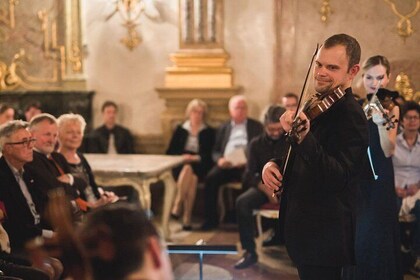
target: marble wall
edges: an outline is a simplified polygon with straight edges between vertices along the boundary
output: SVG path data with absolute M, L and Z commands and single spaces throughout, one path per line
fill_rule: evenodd
M 412 74 L 412 82 L 420 89 L 420 51 L 420 13 L 411 19 L 415 33 L 404 42 L 396 33 L 397 18 L 384 0 L 330 0 L 333 12 L 327 25 L 321 22 L 319 12 L 322 0 L 225 0 L 225 24 L 224 45 L 231 58 L 228 64 L 235 70 L 235 84 L 244 87 L 244 93 L 250 101 L 252 117 L 258 117 L 262 108 L 269 102 L 288 91 L 300 91 L 308 64 L 316 44 L 335 33 L 347 33 L 357 37 L 363 48 L 362 59 L 378 53 L 388 56 L 396 70 L 404 69 Z M 143 37 L 143 42 L 131 52 L 120 41 L 126 31 L 122 25 L 121 18 L 117 15 L 105 22 L 105 17 L 113 11 L 112 1 L 104 0 L 90 0 L 84 2 L 85 43 L 87 48 L 86 67 L 88 89 L 96 91 L 93 106 L 96 125 L 100 123 L 100 106 L 103 101 L 109 99 L 117 100 L 121 107 L 121 122 L 138 134 L 161 134 L 160 115 L 165 105 L 154 89 L 163 85 L 165 67 L 170 66 L 169 54 L 178 51 L 178 0 L 154 0 L 155 5 L 160 14 L 160 20 L 142 19 L 138 29 Z M 414 8 L 415 0 L 393 0 L 405 15 Z

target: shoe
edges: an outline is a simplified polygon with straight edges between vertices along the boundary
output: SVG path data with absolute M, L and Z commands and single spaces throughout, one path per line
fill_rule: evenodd
M 218 227 L 218 224 L 216 223 L 210 222 L 205 222 L 200 228 L 202 231 L 206 231 L 214 229 Z
M 245 252 L 243 256 L 234 266 L 235 269 L 243 269 L 247 268 L 252 265 L 258 262 L 258 256 L 255 252 L 253 253 Z
M 279 238 L 274 234 L 275 235 L 272 235 L 265 239 L 262 243 L 262 247 L 267 247 L 280 245 L 280 243 L 281 243 Z
M 183 225 L 182 228 L 184 231 L 192 231 L 192 226 L 190 225 Z

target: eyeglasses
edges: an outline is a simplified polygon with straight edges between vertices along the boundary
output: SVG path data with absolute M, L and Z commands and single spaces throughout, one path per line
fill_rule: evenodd
M 408 115 L 404 116 L 404 119 L 409 120 L 418 120 L 419 118 L 419 116 L 406 116 Z
M 22 145 L 20 146 L 25 147 L 30 148 L 33 144 L 34 146 L 34 144 L 36 140 L 36 138 L 28 138 L 30 139 L 26 139 L 22 141 L 16 142 L 8 142 L 4 144 L 11 145 Z

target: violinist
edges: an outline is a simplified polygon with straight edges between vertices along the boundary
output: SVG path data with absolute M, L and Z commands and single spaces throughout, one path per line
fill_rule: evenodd
M 314 87 L 319 101 L 326 103 L 335 89 L 340 88 L 343 95 L 324 111 L 310 121 L 307 115 L 303 112 L 298 115 L 302 123 L 298 137 L 291 137 L 297 141 L 292 143 L 291 158 L 285 173 L 279 170 L 283 163 L 275 159 L 270 161 L 264 166 L 262 178 L 267 188 L 276 191 L 284 187 L 282 195 L 287 197 L 287 205 L 285 213 L 285 243 L 289 255 L 297 267 L 300 279 L 341 279 L 343 267 L 354 262 L 355 199 L 359 181 L 359 174 L 367 159 L 366 153 L 368 141 L 367 121 L 362 109 L 353 96 L 351 86 L 353 80 L 360 68 L 359 62 L 361 53 L 360 46 L 356 39 L 346 34 L 336 34 L 326 40 L 316 55 L 313 76 Z M 284 129 L 289 132 L 293 123 L 291 112 L 286 112 L 280 119 Z
M 397 125 L 394 120 L 399 118 L 399 107 L 394 105 L 393 100 L 399 93 L 382 88 L 388 86 L 390 75 L 390 65 L 386 57 L 378 55 L 368 58 L 363 65 L 363 83 L 367 94 L 368 104 L 363 108 L 368 117 L 369 137 L 369 153 L 371 165 L 375 176 L 366 177 L 362 180 L 357 205 L 357 217 L 355 246 L 356 258 L 356 266 L 350 270 L 348 279 L 403 279 L 400 261 L 400 243 L 395 190 L 394 185 L 394 173 L 392 159 L 395 147 L 397 132 Z

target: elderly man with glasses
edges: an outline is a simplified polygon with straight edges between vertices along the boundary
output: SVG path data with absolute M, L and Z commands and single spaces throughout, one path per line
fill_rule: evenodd
M 21 121 L 11 121 L 0 127 L 0 145 L 3 155 L 0 159 L 0 199 L 4 204 L 6 212 L 6 217 L 4 221 L 4 227 L 9 234 L 12 252 L 18 252 L 23 250 L 26 242 L 34 237 L 41 236 L 45 238 L 50 238 L 54 235 L 50 227 L 44 220 L 41 214 L 44 212 L 44 205 L 34 179 L 24 169 L 24 164 L 33 160 L 33 148 L 35 140 L 27 129 L 28 123 Z

